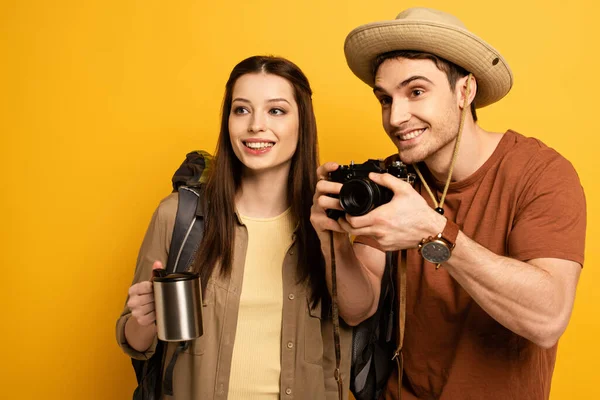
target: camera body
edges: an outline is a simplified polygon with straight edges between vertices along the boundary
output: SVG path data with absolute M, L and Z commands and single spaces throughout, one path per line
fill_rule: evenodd
M 407 166 L 400 161 L 395 161 L 386 166 L 382 160 L 370 159 L 362 164 L 355 164 L 352 162 L 348 165 L 343 165 L 334 171 L 329 173 L 329 181 L 338 182 L 343 184 L 338 196 L 334 195 L 330 195 L 331 197 L 338 198 L 343 211 L 339 210 L 330 209 L 326 211 L 328 217 L 336 220 L 341 217 L 346 213 L 353 216 L 358 216 L 366 214 L 375 208 L 387 203 L 393 198 L 393 192 L 389 189 L 376 183 L 369 179 L 369 173 L 373 172 L 378 173 L 388 173 L 393 176 L 414 185 L 415 178 L 414 174 L 408 172 Z

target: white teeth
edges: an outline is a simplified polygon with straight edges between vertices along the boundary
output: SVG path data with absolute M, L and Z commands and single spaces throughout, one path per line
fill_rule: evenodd
M 255 149 L 261 149 L 269 147 L 271 147 L 275 144 L 271 142 L 245 142 L 245 145 L 250 148 Z
M 426 130 L 424 129 L 419 129 L 421 130 L 416 130 L 404 135 L 400 136 L 399 137 L 400 140 L 409 140 L 415 138 L 420 135 Z

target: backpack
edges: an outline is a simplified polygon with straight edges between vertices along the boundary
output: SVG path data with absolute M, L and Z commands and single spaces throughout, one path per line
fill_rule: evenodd
M 187 154 L 186 159 L 172 177 L 173 191 L 179 193 L 178 205 L 166 268 L 168 273 L 185 271 L 192 262 L 195 253 L 202 239 L 204 231 L 204 219 L 197 214 L 203 202 L 199 201 L 203 194 L 203 190 L 212 157 L 209 153 L 202 151 L 195 151 Z M 173 370 L 178 354 L 187 347 L 188 341 L 179 344 L 175 353 L 169 363 L 163 378 L 162 373 L 165 360 L 165 351 L 166 343 L 159 340 L 154 355 L 147 360 L 141 360 L 131 359 L 138 385 L 133 394 L 133 400 L 158 400 L 162 393 L 172 395 L 173 379 Z

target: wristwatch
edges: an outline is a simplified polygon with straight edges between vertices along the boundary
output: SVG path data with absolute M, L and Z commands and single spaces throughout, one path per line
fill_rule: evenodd
M 456 240 L 459 230 L 458 225 L 448 219 L 442 232 L 435 236 L 432 236 L 425 238 L 419 243 L 418 248 L 421 255 L 425 260 L 437 265 L 437 268 L 442 263 L 447 261 L 450 257 L 453 249 L 455 246 Z

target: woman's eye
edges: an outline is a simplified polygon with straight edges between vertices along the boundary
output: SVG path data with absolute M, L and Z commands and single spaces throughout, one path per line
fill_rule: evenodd
M 424 93 L 423 90 L 419 89 L 416 89 L 412 91 L 412 95 L 415 97 L 417 97 L 423 94 Z
M 281 109 L 277 108 L 273 109 L 272 109 L 268 112 L 273 115 L 281 115 L 285 114 L 285 111 Z
M 248 113 L 248 110 L 246 108 L 242 107 L 235 107 L 233 111 L 234 111 L 235 114 L 244 114 Z

